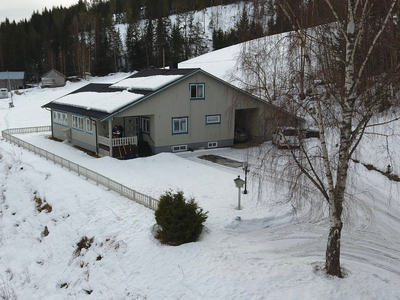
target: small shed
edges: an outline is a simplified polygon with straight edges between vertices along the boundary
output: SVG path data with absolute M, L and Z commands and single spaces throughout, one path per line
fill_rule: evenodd
M 60 87 L 65 86 L 66 82 L 66 76 L 54 69 L 51 69 L 51 70 L 42 76 L 41 79 L 42 87 Z
M 6 71 L 4 72 L 0 72 L 0 88 L 5 88 L 9 91 L 11 87 L 11 90 L 19 89 L 23 89 L 25 86 L 25 72 L 23 71 Z

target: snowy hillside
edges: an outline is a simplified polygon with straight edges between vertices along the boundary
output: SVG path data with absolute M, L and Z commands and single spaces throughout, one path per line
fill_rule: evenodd
M 157 198 L 166 190 L 182 190 L 186 196 L 195 198 L 201 208 L 209 212 L 206 229 L 199 242 L 174 247 L 161 245 L 152 235 L 154 212 L 66 170 L 2 139 L 0 143 L 0 299 L 7 299 L 218 299 L 350 299 L 400 299 L 400 201 L 398 184 L 374 171 L 368 171 L 361 163 L 353 163 L 351 173 L 358 190 L 351 189 L 346 209 L 353 216 L 346 221 L 342 237 L 342 262 L 346 275 L 345 279 L 331 278 L 318 271 L 323 267 L 327 234 L 326 209 L 313 194 L 304 195 L 306 203 L 303 209 L 294 213 L 292 206 L 282 202 L 287 192 L 284 182 L 276 183 L 276 174 L 270 170 L 268 178 L 262 181 L 255 171 L 260 152 L 270 150 L 278 156 L 283 150 L 274 149 L 268 141 L 261 148 L 204 150 L 177 154 L 165 153 L 150 157 L 121 161 L 107 157 L 96 159 L 81 152 L 65 142 L 61 143 L 50 140 L 47 134 L 19 135 L 25 140 L 114 179 L 138 191 Z M 28 89 L 13 97 L 15 108 L 9 108 L 9 99 L 0 99 L 0 129 L 50 125 L 50 113 L 40 107 L 44 104 L 76 89 L 87 83 L 82 82 L 55 89 Z M 248 194 L 242 196 L 243 210 L 237 211 L 238 191 L 232 181 L 239 175 L 244 178 L 242 169 L 224 166 L 199 159 L 203 154 L 213 154 L 241 161 L 249 160 L 251 167 Z M 377 163 L 384 167 L 388 154 L 376 146 L 376 140 L 367 139 L 361 148 L 367 163 Z M 93 78 L 92 82 L 117 82 L 129 74 L 116 74 L 105 78 Z M 52 210 L 37 211 L 35 197 L 50 205 Z M 224 60 L 228 55 L 221 50 L 215 59 Z M 391 142 L 399 144 L 395 137 Z
M 212 33 L 214 28 L 223 30 L 225 32 L 229 31 L 239 20 L 244 6 L 246 6 L 247 11 L 251 16 L 253 9 L 252 4 L 248 2 L 239 2 L 235 4 L 223 5 L 218 5 L 206 8 L 200 11 L 193 11 L 193 23 L 195 24 L 200 23 L 202 30 L 201 35 L 207 40 L 208 50 L 212 52 Z M 116 29 L 118 30 L 125 49 L 126 35 L 128 24 L 117 24 Z M 176 13 L 169 16 L 172 25 L 177 23 L 179 17 Z M 146 21 L 142 19 L 140 26 L 142 31 L 145 30 Z M 185 27 L 185 24 L 188 20 L 181 16 L 181 26 Z M 263 24 L 266 29 L 268 17 L 266 17 Z

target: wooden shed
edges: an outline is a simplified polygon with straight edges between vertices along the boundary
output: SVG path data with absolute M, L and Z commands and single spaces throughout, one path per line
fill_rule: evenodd
M 23 71 L 7 71 L 3 72 L 0 72 L 0 88 L 5 88 L 9 91 L 12 90 L 21 89 L 25 88 L 25 72 Z
M 65 86 L 66 82 L 66 76 L 54 69 L 51 69 L 50 71 L 45 74 L 41 77 L 41 85 L 43 88 L 46 87 L 60 87 Z

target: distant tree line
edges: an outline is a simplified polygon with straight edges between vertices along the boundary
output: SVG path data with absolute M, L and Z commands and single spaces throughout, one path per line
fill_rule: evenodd
M 255 0 L 249 1 L 227 0 L 81 0 L 76 4 L 68 8 L 60 6 L 33 13 L 30 19 L 17 22 L 6 20 L 0 24 L 0 71 L 11 71 L 24 70 L 29 80 L 37 82 L 44 73 L 53 68 L 68 76 L 81 76 L 88 72 L 98 76 L 120 71 L 130 71 L 153 67 L 162 67 L 171 61 L 178 62 L 200 55 L 211 50 L 210 46 L 215 50 L 270 34 L 293 30 L 293 23 L 274 0 Z M 333 21 L 325 0 L 310 0 L 306 1 L 286 0 L 301 27 L 308 27 Z M 206 38 L 206 24 L 195 18 L 195 12 L 211 6 L 236 3 L 242 2 L 242 9 L 227 30 L 223 30 L 221 24 L 228 21 L 217 13 L 213 17 L 207 28 L 212 31 L 212 42 Z M 339 14 L 344 14 L 342 0 L 332 1 Z M 121 36 L 119 24 L 127 25 L 126 36 Z M 381 0 L 370 0 L 376 4 L 378 14 Z M 394 59 L 393 54 L 389 53 L 384 60 Z M 177 14 L 176 18 L 172 23 L 170 14 Z
M 29 80 L 36 81 L 45 73 L 53 67 L 68 76 L 76 75 L 81 77 L 84 73 L 89 72 L 94 75 L 104 75 L 112 72 L 136 70 L 151 67 L 161 67 L 171 61 L 180 61 L 210 51 L 207 47 L 208 43 L 204 35 L 204 25 L 194 19 L 194 12 L 211 6 L 236 2 L 236 0 L 112 0 L 108 1 L 98 0 L 81 0 L 76 4 L 67 8 L 60 6 L 33 13 L 30 19 L 17 22 L 6 19 L 0 26 L 0 71 L 6 71 L 25 70 Z M 124 24 L 128 27 L 126 37 L 122 37 L 118 29 L 118 24 Z M 178 14 L 176 22 L 172 25 L 169 14 Z

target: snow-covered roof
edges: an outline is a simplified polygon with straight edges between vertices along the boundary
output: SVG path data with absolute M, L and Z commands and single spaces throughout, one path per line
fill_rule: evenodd
M 112 88 L 126 89 L 135 90 L 147 90 L 154 91 L 182 77 L 184 75 L 153 75 L 155 76 L 142 77 L 128 78 L 110 86 Z
M 54 69 L 52 69 L 50 70 L 44 74 L 41 78 L 43 78 L 47 76 L 52 73 L 55 73 L 63 77 L 67 77 L 65 75 L 58 71 Z
M 24 79 L 25 77 L 25 72 L 23 71 L 8 71 L 4 72 L 0 72 L 0 80 L 9 80 L 7 79 L 13 80 Z
M 134 103 L 138 100 L 152 94 L 165 87 L 198 70 L 198 69 L 151 69 L 147 70 L 143 70 L 117 82 L 112 84 L 89 84 L 74 92 L 48 103 L 43 107 L 62 109 L 69 111 L 73 108 L 80 108 L 87 111 L 95 111 L 110 114 L 124 107 Z
M 53 103 L 83 108 L 87 110 L 95 110 L 110 113 L 123 107 L 130 103 L 135 101 L 143 97 L 143 94 L 132 93 L 126 90 L 108 93 L 90 92 L 75 93 L 67 95 L 52 102 Z

